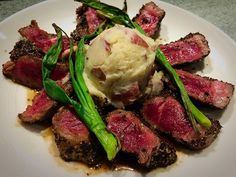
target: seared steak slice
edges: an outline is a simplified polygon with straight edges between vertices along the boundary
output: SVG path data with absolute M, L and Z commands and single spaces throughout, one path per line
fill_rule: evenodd
M 30 25 L 27 26 L 20 29 L 19 28 L 19 33 L 28 40 L 35 44 L 35 46 L 39 48 L 45 53 L 47 53 L 47 52 L 54 43 L 56 43 L 57 39 L 57 36 L 54 34 L 50 34 L 43 30 L 39 28 L 39 27 L 36 21 L 34 20 L 32 20 Z M 69 42 L 67 38 L 65 37 L 63 37 L 63 51 L 66 51 L 64 50 L 69 49 Z
M 210 53 L 210 49 L 208 45 L 208 41 L 206 39 L 202 34 L 198 33 L 191 33 L 186 36 L 174 42 L 159 46 L 162 51 L 165 55 L 169 61 L 171 65 L 176 65 L 198 61 L 199 61 L 205 57 Z
M 35 123 L 43 121 L 47 119 L 51 119 L 57 110 L 59 108 L 60 104 L 54 100 L 53 100 L 48 96 L 47 95 L 46 91 L 43 89 L 33 98 L 32 105 L 28 105 L 25 111 L 24 112 L 19 114 L 18 116 L 22 122 L 29 123 Z M 61 80 L 57 81 L 58 85 L 60 85 L 66 93 L 70 94 L 72 92 L 72 88 L 70 83 L 69 80 L 69 75 L 67 75 Z
M 77 17 L 77 23 L 76 28 L 71 34 L 72 38 L 76 41 L 79 41 L 81 37 L 85 36 L 86 35 L 92 34 L 103 21 L 103 19 L 99 16 L 95 10 L 89 7 L 83 5 L 79 7 L 78 7 L 76 11 Z
M 31 106 L 29 104 L 24 112 L 19 114 L 18 116 L 22 122 L 27 123 L 37 123 L 51 118 L 59 107 L 59 104 L 55 101 L 48 97 L 45 90 L 41 90 L 34 98 Z
M 126 111 L 122 110 L 116 110 L 108 114 L 107 121 L 107 129 L 113 133 L 118 139 L 121 145 L 121 149 L 125 152 L 134 155 L 137 159 L 139 164 L 143 166 L 148 168 L 163 167 L 167 166 L 175 162 L 177 157 L 175 153 L 175 149 L 171 146 L 162 140 L 147 127 L 141 123 L 141 121 L 131 112 Z
M 97 165 L 102 162 L 99 162 L 99 158 L 102 152 L 100 151 L 100 147 L 96 140 L 91 137 L 91 134 L 87 128 L 80 120 L 73 108 L 69 107 L 63 107 L 55 114 L 53 118 L 52 123 L 53 132 L 55 136 L 55 140 L 59 151 L 62 158 L 67 161 L 78 161 L 83 162 L 88 165 L 91 166 Z
M 29 56 L 41 58 L 44 56 L 44 52 L 40 49 L 36 47 L 33 43 L 27 40 L 22 40 L 18 41 L 15 45 L 14 48 L 10 53 L 10 59 L 13 60 L 13 61 L 18 59 L 19 57 L 27 55 Z
M 136 15 L 133 19 L 133 21 L 140 25 L 143 30 L 145 31 L 148 36 L 154 38 L 158 35 L 161 22 L 165 15 L 165 11 L 157 6 L 154 2 L 150 2 L 146 4 L 140 9 L 139 14 Z
M 173 137 L 176 141 L 181 143 L 187 147 L 191 149 L 199 150 L 205 148 L 211 144 L 215 139 L 220 131 L 221 127 L 220 123 L 216 120 L 212 120 L 212 126 L 207 129 L 197 124 L 199 130 L 198 134 L 193 128 L 187 117 L 186 113 L 182 105 L 173 97 L 169 96 L 170 97 L 156 97 L 146 102 L 143 107 L 142 113 L 145 120 L 154 128 Z
M 15 61 L 9 61 L 4 64 L 3 65 L 3 74 L 7 77 L 19 84 L 26 86 L 33 89 L 42 89 L 42 70 L 41 72 L 42 64 L 42 59 L 37 57 L 26 56 L 22 56 Z M 58 63 L 52 73 L 51 78 L 54 80 L 58 80 L 62 78 L 67 74 L 69 70 L 67 65 L 63 63 Z
M 181 70 L 176 70 L 178 74 L 183 82 L 188 93 L 191 97 L 200 102 L 203 103 L 222 109 L 226 107 L 230 101 L 232 97 L 234 89 L 234 85 L 222 81 L 218 81 L 218 80 L 206 77 L 201 77 L 200 75 L 194 74 Z

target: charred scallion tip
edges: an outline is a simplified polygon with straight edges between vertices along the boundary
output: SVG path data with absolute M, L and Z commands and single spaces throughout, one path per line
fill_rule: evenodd
M 124 5 L 122 9 L 122 12 L 123 10 L 126 14 L 128 9 L 127 5 L 127 1 L 125 0 L 124 1 L 123 3 Z
M 170 76 L 173 80 L 179 89 L 181 97 L 183 103 L 189 118 L 191 123 L 195 130 L 197 130 L 196 121 L 203 126 L 207 128 L 209 128 L 211 125 L 211 121 L 194 105 L 190 99 L 183 83 L 173 67 L 172 67 L 159 47 L 158 47 L 156 51 L 156 58 L 159 63 L 167 70 Z

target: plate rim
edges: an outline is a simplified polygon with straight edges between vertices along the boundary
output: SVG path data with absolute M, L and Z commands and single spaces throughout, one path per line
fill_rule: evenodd
M 201 17 L 200 17 L 193 13 L 189 11 L 174 5 L 166 2 L 155 0 L 153 1 L 155 1 L 163 3 L 174 8 L 178 8 L 176 9 L 179 10 L 185 13 L 187 13 L 187 15 L 191 15 L 192 17 L 197 19 L 201 22 L 205 22 L 203 23 L 207 25 L 212 29 L 217 30 L 217 33 L 219 33 L 223 36 L 229 41 L 236 47 L 236 43 L 229 35 L 219 28 L 210 22 Z M 13 14 L 2 21 L 0 23 L 0 27 L 9 21 L 16 16 L 20 15 L 21 14 L 25 12 L 23 11 L 28 11 L 29 9 L 36 8 L 39 6 L 44 5 L 42 4 L 47 4 L 49 2 L 54 1 L 56 0 L 47 0 L 33 5 L 19 11 Z

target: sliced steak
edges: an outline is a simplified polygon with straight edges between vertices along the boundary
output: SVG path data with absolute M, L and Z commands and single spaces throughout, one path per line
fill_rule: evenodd
M 203 103 L 222 109 L 226 107 L 230 101 L 232 97 L 234 89 L 234 85 L 214 79 L 207 77 L 203 77 L 199 75 L 190 73 L 182 70 L 176 70 L 184 84 L 187 91 L 189 95 L 190 96 L 196 100 L 202 103 Z
M 34 57 L 43 58 L 44 54 L 44 52 L 40 49 L 36 47 L 33 43 L 27 40 L 22 40 L 18 41 L 15 45 L 14 48 L 10 53 L 10 59 L 13 61 L 18 59 L 19 57 L 27 55 L 30 56 Z
M 35 44 L 35 46 L 42 50 L 44 53 L 48 53 L 47 52 L 53 44 L 55 44 L 57 40 L 57 36 L 54 34 L 50 34 L 43 30 L 39 28 L 39 27 L 36 21 L 34 20 L 32 20 L 30 25 L 27 26 L 20 29 L 19 28 L 19 33 L 28 40 Z M 63 51 L 66 51 L 64 50 L 69 49 L 69 40 L 65 37 L 63 37 Z
M 156 38 L 159 32 L 159 30 L 161 22 L 165 15 L 165 11 L 157 6 L 154 2 L 150 2 L 148 3 L 147 3 L 140 9 L 139 14 L 136 15 L 133 19 L 133 21 L 140 25 L 141 27 L 146 33 L 149 37 Z
M 141 123 L 141 121 L 131 112 L 126 111 L 122 110 L 116 110 L 108 114 L 107 121 L 107 129 L 113 133 L 118 139 L 121 145 L 122 152 L 123 151 L 133 155 L 137 158 L 139 164 L 148 168 L 163 167 L 167 166 L 175 162 L 177 157 L 174 148 L 170 145 L 163 141 L 147 127 Z
M 193 128 L 187 117 L 186 113 L 182 105 L 173 97 L 169 96 L 170 97 L 156 97 L 146 102 L 143 107 L 142 111 L 144 119 L 154 128 L 162 132 L 171 136 L 178 142 L 182 144 L 191 149 L 199 150 L 205 148 L 211 144 L 215 139 L 220 131 L 221 127 L 220 123 L 216 120 L 212 120 L 212 126 L 207 129 L 197 124 L 199 130 L 198 134 Z
M 186 36 L 174 42 L 159 46 L 162 51 L 165 55 L 169 61 L 171 65 L 176 65 L 198 61 L 199 61 L 205 57 L 210 53 L 210 49 L 208 45 L 208 41 L 206 39 L 202 34 L 198 33 L 191 33 Z
M 39 90 L 42 89 L 42 70 L 41 72 L 42 64 L 42 59 L 37 57 L 26 56 L 22 56 L 15 61 L 9 61 L 4 64 L 3 65 L 3 74 L 8 78 L 9 78 L 19 84 L 26 86 L 30 88 Z M 58 63 L 52 73 L 51 77 L 53 80 L 57 80 L 61 79 L 66 76 L 67 72 L 68 74 L 69 69 L 67 65 L 63 63 Z
M 62 158 L 67 161 L 76 161 L 83 162 L 89 166 L 93 166 L 97 165 L 101 163 L 99 157 L 100 157 L 102 153 L 99 145 L 94 138 L 92 138 L 91 134 L 87 128 L 80 120 L 73 108 L 69 107 L 65 107 L 60 109 L 59 110 L 53 117 L 52 124 L 53 132 L 55 136 L 55 140 L 59 151 Z
M 57 110 L 60 106 L 60 104 L 54 100 L 52 100 L 49 96 L 48 97 L 46 92 L 43 88 L 33 99 L 32 104 L 27 106 L 26 110 L 22 113 L 21 112 L 18 116 L 22 122 L 29 123 L 34 123 L 41 122 L 45 120 L 51 119 L 54 114 L 55 114 Z M 57 81 L 57 84 L 61 86 L 66 93 L 70 94 L 72 91 L 72 87 L 69 80 L 69 75 L 68 75 L 61 80 Z
M 97 28 L 104 20 L 97 14 L 96 10 L 93 9 L 89 7 L 83 5 L 83 6 L 78 7 L 76 11 L 77 19 L 76 18 L 77 22 L 76 28 L 71 34 L 72 38 L 76 41 L 79 41 L 81 38 L 82 37 L 86 35 L 92 34 Z
M 25 123 L 37 123 L 51 118 L 57 110 L 59 108 L 59 104 L 55 101 L 51 99 L 47 95 L 45 90 L 42 90 L 33 98 L 32 105 L 28 105 L 26 109 L 23 113 L 18 114 L 18 116 L 21 121 Z

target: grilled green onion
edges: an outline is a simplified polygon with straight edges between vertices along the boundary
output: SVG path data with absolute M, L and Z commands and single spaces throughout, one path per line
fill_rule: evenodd
M 106 126 L 99 114 L 94 103 L 92 98 L 89 93 L 86 85 L 82 76 L 84 64 L 84 38 L 82 38 L 77 49 L 76 54 L 76 58 L 75 67 L 73 61 L 72 56 L 73 48 L 71 40 L 70 43 L 70 50 L 69 61 L 71 78 L 73 87 L 78 98 L 80 103 L 69 97 L 61 87 L 57 85 L 57 83 L 49 78 L 52 71 L 56 65 L 59 56 L 62 50 L 62 32 L 55 24 L 54 26 L 57 32 L 57 42 L 49 50 L 43 59 L 42 70 L 42 75 L 44 88 L 49 97 L 60 102 L 64 104 L 71 104 L 74 108 L 76 112 L 87 126 L 95 135 L 99 141 L 102 145 L 107 154 L 108 159 L 111 160 L 115 157 L 119 149 L 118 143 L 116 139 L 112 133 L 110 133 L 106 130 Z
M 83 77 L 83 73 L 85 57 L 84 50 L 84 38 L 82 38 L 79 42 L 78 47 L 76 51 L 76 56 L 75 65 L 73 65 L 73 61 L 71 56 L 70 59 L 70 71 L 72 82 L 73 87 L 78 98 L 84 110 L 82 114 L 78 112 L 81 118 L 98 139 L 101 144 L 105 150 L 107 154 L 109 160 L 112 160 L 116 155 L 119 149 L 117 140 L 116 139 L 112 133 L 110 133 L 106 130 L 106 126 L 98 112 L 95 105 L 93 100 L 89 92 Z
M 169 75 L 173 80 L 179 89 L 181 97 L 183 103 L 189 118 L 194 128 L 196 129 L 196 121 L 200 124 L 207 128 L 211 126 L 211 121 L 194 105 L 190 99 L 183 83 L 173 67 L 172 67 L 159 47 L 158 47 L 156 51 L 156 58 L 159 63 L 163 66 L 164 66 L 167 71 L 168 71 Z

